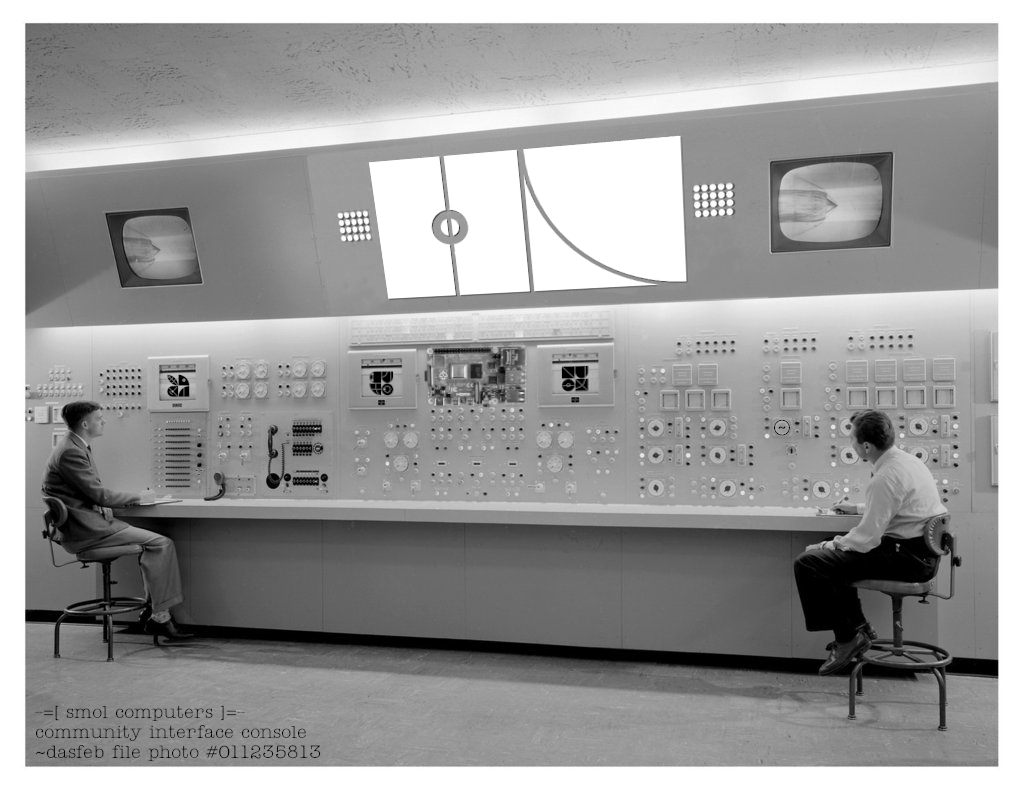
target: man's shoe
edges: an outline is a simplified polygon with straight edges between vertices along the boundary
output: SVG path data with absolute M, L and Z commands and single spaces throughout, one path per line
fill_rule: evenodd
M 858 631 L 852 640 L 842 643 L 836 642 L 830 643 L 830 654 L 828 660 L 818 669 L 818 674 L 823 676 L 833 674 L 847 667 L 854 659 L 871 646 L 871 639 L 862 631 Z
M 146 634 L 165 637 L 169 639 L 189 639 L 195 636 L 193 633 L 186 631 L 177 625 L 172 619 L 165 622 L 156 622 L 151 619 L 146 622 L 144 629 Z
M 872 642 L 878 639 L 878 635 L 869 622 L 866 621 L 858 627 L 858 630 L 867 636 Z

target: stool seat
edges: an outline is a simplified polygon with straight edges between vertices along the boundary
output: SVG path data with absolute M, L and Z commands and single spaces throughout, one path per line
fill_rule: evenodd
M 142 545 L 136 544 L 130 544 L 121 546 L 103 547 L 92 549 L 86 549 L 76 553 L 76 558 L 83 563 L 111 561 L 124 556 L 133 555 L 140 555 L 143 551 Z
M 927 595 L 932 593 L 936 584 L 934 579 L 923 582 L 909 582 L 890 580 L 881 580 L 869 579 L 856 581 L 851 583 L 853 587 L 867 590 L 871 590 L 891 595 L 894 594 L 904 596 Z

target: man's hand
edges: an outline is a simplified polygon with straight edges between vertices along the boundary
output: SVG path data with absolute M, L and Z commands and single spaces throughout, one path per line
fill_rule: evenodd
M 841 503 L 833 506 L 833 511 L 838 514 L 843 515 L 857 515 L 857 507 L 855 504 L 847 503 Z

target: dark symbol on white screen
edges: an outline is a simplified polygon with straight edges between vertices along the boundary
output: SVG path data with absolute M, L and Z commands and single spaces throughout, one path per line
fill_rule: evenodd
M 394 372 L 390 371 L 373 371 L 370 375 L 370 387 L 373 394 L 389 396 L 393 394 L 394 388 L 392 384 Z
M 167 389 L 167 395 L 171 398 L 189 398 L 189 387 L 190 383 L 187 377 L 183 375 L 179 376 L 171 375 L 167 375 L 167 379 L 171 383 Z
M 588 382 L 589 365 L 580 365 L 578 366 L 562 366 L 562 387 L 565 392 L 585 392 L 589 391 Z

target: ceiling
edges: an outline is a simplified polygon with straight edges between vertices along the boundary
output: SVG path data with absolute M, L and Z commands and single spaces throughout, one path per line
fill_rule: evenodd
M 567 108 L 595 102 L 677 96 L 695 92 L 858 75 L 954 70 L 987 63 L 994 75 L 997 58 L 996 24 L 646 24 L 30 24 L 26 26 L 26 155 L 31 158 L 302 131 L 401 122 L 415 135 L 416 119 L 470 117 L 531 108 Z

